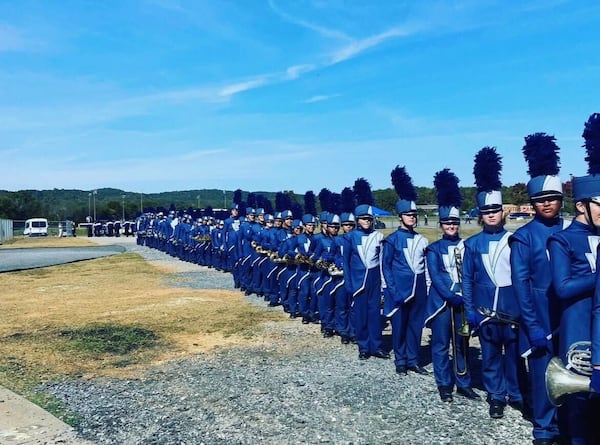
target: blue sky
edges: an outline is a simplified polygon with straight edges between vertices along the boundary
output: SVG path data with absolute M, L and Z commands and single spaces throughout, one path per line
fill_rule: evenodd
M 209 188 L 256 191 L 294 190 L 297 194 L 326 187 L 337 192 L 364 176 L 375 189 L 390 187 L 390 171 L 397 165 L 405 165 L 416 186 L 432 186 L 434 172 L 447 167 L 456 173 L 464 186 L 473 185 L 472 167 L 474 154 L 483 146 L 496 146 L 503 159 L 503 184 L 508 185 L 529 180 L 521 150 L 524 136 L 538 131 L 555 135 L 561 148 L 562 178 L 586 174 L 581 134 L 589 114 L 600 111 L 600 2 L 545 0 L 528 1 L 272 0 L 220 0 L 0 1 L 0 160 L 2 167 L 0 190 L 71 188 L 87 190 L 109 186 L 142 193 Z

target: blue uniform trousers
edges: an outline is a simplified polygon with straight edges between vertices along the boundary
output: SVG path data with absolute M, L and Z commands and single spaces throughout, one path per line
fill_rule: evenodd
M 532 395 L 531 401 L 533 414 L 533 434 L 534 438 L 549 439 L 559 435 L 556 416 L 556 408 L 552 405 L 547 396 L 545 381 L 545 374 L 548 363 L 554 354 L 545 348 L 540 349 L 536 349 L 528 358 L 529 382 Z
M 333 280 L 328 279 L 326 284 L 318 297 L 318 307 L 321 324 L 321 331 L 328 330 L 334 331 L 336 326 L 335 325 L 334 317 L 335 309 L 335 299 L 331 292 L 333 289 Z
M 286 266 L 279 277 L 280 294 L 281 302 L 284 307 L 284 309 L 292 314 L 296 314 L 298 312 L 297 301 L 297 295 L 298 293 L 296 275 L 297 275 L 296 266 L 292 265 L 293 266 Z
M 282 267 L 273 262 L 269 260 L 269 270 L 266 275 L 267 289 L 266 294 L 271 304 L 276 304 L 280 303 L 280 293 L 278 277 L 282 269 Z
M 409 366 L 418 366 L 418 361 L 424 318 L 425 300 L 416 296 L 415 298 L 399 306 L 398 310 L 392 315 L 390 319 L 392 327 L 392 341 L 396 366 L 402 365 Z
M 299 293 L 298 298 L 300 315 L 311 320 L 315 315 L 311 305 L 312 301 L 316 297 L 314 296 L 313 277 L 314 273 L 308 270 L 305 270 L 301 272 L 299 271 L 300 276 L 298 280 L 298 287 Z
M 262 288 L 261 284 L 262 278 L 262 271 L 260 266 L 260 262 L 266 257 L 260 255 L 257 253 L 252 255 L 249 273 L 250 282 L 249 286 L 249 290 L 255 293 L 260 294 L 262 293 Z
M 447 306 L 443 311 L 436 315 L 432 320 L 430 324 L 432 334 L 431 337 L 431 348 L 434 376 L 437 386 L 450 387 L 451 389 L 455 385 L 460 388 L 471 387 L 471 377 L 469 371 L 464 375 L 458 375 L 455 370 L 462 374 L 462 371 L 468 370 L 468 338 L 460 336 L 456 333 L 456 351 L 452 351 L 453 361 L 450 360 L 451 326 L 451 311 Z M 454 309 L 454 327 L 457 332 L 463 324 L 462 318 L 459 308 Z
M 521 359 L 518 350 L 517 340 L 518 334 L 517 330 L 504 323 L 488 322 L 481 326 L 479 335 L 482 357 L 482 380 L 490 399 L 506 403 L 507 396 L 510 402 L 522 402 L 523 398 L 519 386 L 519 363 Z
M 355 317 L 356 340 L 360 353 L 374 353 L 381 350 L 382 344 L 381 296 L 381 280 L 379 268 L 368 269 L 366 275 L 365 289 L 359 294 L 353 298 L 353 306 L 356 318 Z
M 354 330 L 350 320 L 352 298 L 348 291 L 343 287 L 343 277 L 333 277 L 331 285 L 335 303 L 334 302 L 335 308 L 335 330 L 343 337 L 350 338 L 354 336 Z

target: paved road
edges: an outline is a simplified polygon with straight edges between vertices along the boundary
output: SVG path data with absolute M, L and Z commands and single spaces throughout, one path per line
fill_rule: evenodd
M 4 272 L 22 270 L 43 267 L 103 257 L 125 252 L 126 248 L 118 245 L 104 245 L 106 246 L 80 247 L 36 248 L 14 248 L 0 249 L 0 272 Z

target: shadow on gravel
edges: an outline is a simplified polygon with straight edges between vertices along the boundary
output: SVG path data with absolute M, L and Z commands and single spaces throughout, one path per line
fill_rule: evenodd
M 108 246 L 88 247 L 58 247 L 36 248 L 24 248 L 4 249 L 0 250 L 0 272 L 7 272 L 39 268 L 104 257 L 122 253 L 126 251 L 125 247 L 117 245 L 106 245 Z

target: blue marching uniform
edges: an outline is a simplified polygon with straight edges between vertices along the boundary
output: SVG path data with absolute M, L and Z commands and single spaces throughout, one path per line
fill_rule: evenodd
M 410 368 L 419 367 L 418 358 L 424 321 L 424 313 L 427 296 L 425 253 L 428 243 L 427 239 L 418 233 L 400 228 L 383 240 L 381 265 L 384 282 L 383 288 L 384 294 L 384 314 L 390 318 L 392 326 L 392 340 L 396 367 L 403 366 Z
M 342 236 L 336 236 L 333 240 L 332 247 L 332 257 L 327 261 L 333 261 L 334 268 L 329 268 L 327 272 L 331 279 L 331 289 L 330 293 L 334 296 L 334 309 L 335 329 L 341 337 L 342 343 L 346 344 L 355 339 L 355 333 L 352 303 L 352 297 L 349 293 L 344 285 L 343 268 L 343 251 L 344 245 Z
M 591 328 L 592 299 L 595 290 L 596 274 L 596 253 L 600 238 L 595 227 L 575 220 L 568 228 L 552 235 L 548 241 L 553 284 L 557 299 L 557 306 L 561 313 L 560 318 L 558 353 L 563 362 L 567 364 L 567 352 L 573 343 L 591 340 Z M 589 438 L 593 433 L 595 417 L 600 410 L 599 398 L 589 398 L 588 394 L 581 393 L 568 396 L 565 403 L 565 411 L 568 433 L 573 444 L 585 444 L 596 443 Z
M 328 336 L 332 336 L 336 329 L 334 315 L 335 305 L 335 301 L 331 291 L 336 288 L 333 285 L 333 279 L 326 270 L 322 270 L 319 275 L 312 280 L 317 284 L 313 287 L 318 303 L 318 311 L 321 323 L 321 331 Z M 333 253 L 334 237 L 324 234 L 314 236 L 318 240 L 313 253 L 314 257 L 323 261 L 329 262 L 333 260 Z M 311 315 L 314 317 L 314 313 Z
M 523 400 L 519 386 L 518 369 L 518 330 L 513 324 L 501 322 L 493 318 L 481 316 L 478 312 L 478 308 L 500 312 L 514 320 L 519 318 L 519 308 L 511 279 L 509 238 L 511 234 L 503 228 L 493 231 L 485 229 L 465 241 L 465 251 L 463 263 L 463 280 L 462 284 L 464 304 L 471 327 L 479 330 L 482 358 L 482 372 L 483 384 L 487 392 L 490 403 L 506 404 L 507 400 L 514 405 L 522 404 Z
M 425 325 L 431 328 L 431 347 L 434 376 L 438 388 L 445 388 L 451 392 L 455 384 L 459 388 L 471 388 L 471 376 L 468 370 L 468 340 L 457 332 L 465 322 L 459 273 L 458 266 L 464 253 L 464 241 L 459 237 L 445 236 L 428 246 L 426 254 L 427 266 L 431 280 L 425 313 Z M 454 363 L 450 362 L 449 349 L 452 333 L 452 325 L 454 325 L 456 344 L 456 350 L 452 351 Z
M 521 355 L 527 357 L 532 397 L 531 403 L 532 411 L 533 434 L 535 439 L 553 439 L 559 435 L 556 416 L 556 409 L 548 399 L 545 387 L 545 374 L 548 363 L 555 354 L 551 335 L 558 325 L 558 311 L 552 310 L 551 303 L 555 297 L 552 287 L 552 275 L 546 246 L 548 238 L 553 234 L 563 229 L 566 224 L 561 218 L 546 219 L 536 216 L 533 220 L 521 227 L 510 237 L 512 282 L 520 308 L 521 317 L 519 342 Z
M 344 235 L 343 260 L 344 284 L 348 292 L 352 295 L 355 318 L 355 330 L 356 340 L 359 350 L 359 356 L 380 355 L 382 346 L 382 323 L 380 310 L 381 296 L 380 252 L 383 235 L 373 229 L 366 231 L 358 226 L 355 230 Z M 360 212 L 355 212 L 358 218 Z

